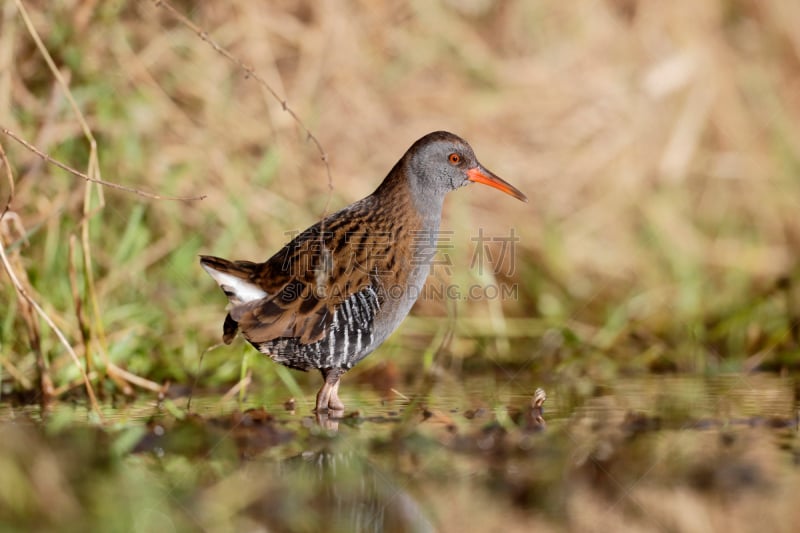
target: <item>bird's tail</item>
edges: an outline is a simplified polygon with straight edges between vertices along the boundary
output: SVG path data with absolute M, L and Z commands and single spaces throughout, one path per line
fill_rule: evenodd
M 210 256 L 200 256 L 200 264 L 218 284 L 234 306 L 261 299 L 267 296 L 266 292 L 253 281 L 252 276 L 256 263 L 241 261 L 232 262 L 221 258 Z

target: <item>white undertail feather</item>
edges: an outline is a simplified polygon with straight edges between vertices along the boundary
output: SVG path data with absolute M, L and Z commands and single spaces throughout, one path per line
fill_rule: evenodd
M 227 273 L 223 273 L 203 264 L 202 266 L 219 285 L 228 297 L 230 302 L 234 305 L 240 305 L 248 302 L 262 299 L 267 296 L 266 292 L 256 285 L 248 281 Z

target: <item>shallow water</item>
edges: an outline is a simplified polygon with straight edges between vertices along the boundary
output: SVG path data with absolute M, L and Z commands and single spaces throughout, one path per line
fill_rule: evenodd
M 104 425 L 86 424 L 91 419 L 85 405 L 58 404 L 42 419 L 38 408 L 0 405 L 0 419 L 6 438 L 0 441 L 0 475 L 15 480 L 22 499 L 0 489 L 0 523 L 13 529 L 39 527 L 58 529 L 63 522 L 46 509 L 54 497 L 64 502 L 62 512 L 84 528 L 157 530 L 420 531 L 565 530 L 748 531 L 757 527 L 789 532 L 800 519 L 795 501 L 800 485 L 797 384 L 794 379 L 763 375 L 708 377 L 652 376 L 595 383 L 587 395 L 564 383 L 546 387 L 545 425 L 538 423 L 530 404 L 535 386 L 485 376 L 434 384 L 424 398 L 407 394 L 385 401 L 369 384 L 345 383 L 343 398 L 348 408 L 342 417 L 314 417 L 310 411 L 313 397 L 296 398 L 294 411 L 272 396 L 252 392 L 243 402 L 220 400 L 220 395 L 196 394 L 187 412 L 188 398 L 146 399 L 103 409 Z M 48 471 L 49 489 L 36 481 L 38 471 Z M 138 498 L 110 497 L 125 491 L 139 494 Z

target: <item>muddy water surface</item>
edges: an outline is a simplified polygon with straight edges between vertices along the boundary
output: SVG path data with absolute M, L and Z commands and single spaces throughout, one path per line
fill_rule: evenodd
M 578 394 L 566 386 L 549 385 L 543 413 L 532 401 L 535 386 L 498 384 L 495 379 L 479 378 L 434 385 L 423 399 L 404 392 L 387 400 L 367 385 L 349 384 L 343 397 L 349 409 L 338 416 L 312 416 L 311 398 L 266 402 L 253 394 L 243 402 L 222 401 L 218 395 L 196 395 L 188 412 L 187 397 L 104 407 L 104 424 L 91 424 L 82 405 L 57 405 L 43 420 L 37 408 L 1 405 L 3 438 L 0 442 L 0 474 L 6 481 L 0 492 L 0 520 L 12 530 L 31 527 L 61 529 L 67 516 L 72 526 L 125 530 L 322 531 L 753 531 L 793 531 L 800 522 L 800 445 L 796 380 L 766 375 L 733 375 L 710 378 L 648 377 L 596 384 L 591 394 Z

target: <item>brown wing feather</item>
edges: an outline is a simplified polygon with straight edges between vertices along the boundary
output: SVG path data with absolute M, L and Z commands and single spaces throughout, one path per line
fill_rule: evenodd
M 298 338 L 303 345 L 318 342 L 329 332 L 338 308 L 346 299 L 368 287 L 381 295 L 383 287 L 404 286 L 413 260 L 414 231 L 422 227 L 422 221 L 411 204 L 410 196 L 402 191 L 391 195 L 392 203 L 382 202 L 374 195 L 353 204 L 303 232 L 267 261 L 260 264 L 243 261 L 231 262 L 211 258 L 212 264 L 256 285 L 270 296 L 232 307 L 223 328 L 226 342 L 234 336 L 238 325 L 246 339 L 256 344 L 284 337 Z M 380 187 L 407 187 L 405 180 L 387 180 Z M 321 227 L 326 231 L 321 239 Z M 384 189 L 384 196 L 391 194 Z
M 238 323 L 245 337 L 252 342 L 264 342 L 281 337 L 296 337 L 304 344 L 316 343 L 325 336 L 333 320 L 334 311 L 344 300 L 373 283 L 370 273 L 380 268 L 380 259 L 386 257 L 386 253 L 375 253 L 375 247 L 384 244 L 379 242 L 364 246 L 353 245 L 354 235 L 373 234 L 366 221 L 355 216 L 341 216 L 337 214 L 326 220 L 324 238 L 320 238 L 319 224 L 306 230 L 265 263 L 254 268 L 250 279 L 272 296 L 234 307 L 230 312 L 231 317 Z M 359 207 L 354 203 L 349 210 Z

